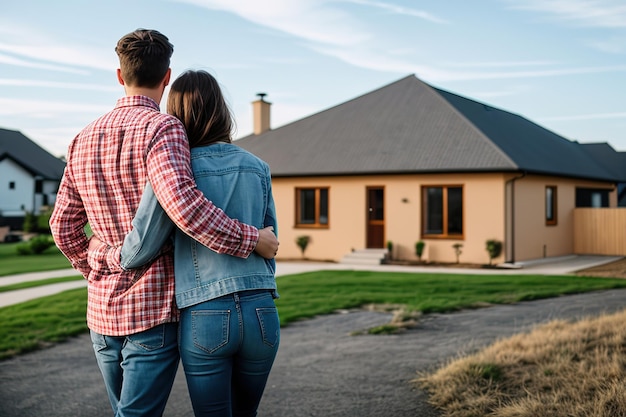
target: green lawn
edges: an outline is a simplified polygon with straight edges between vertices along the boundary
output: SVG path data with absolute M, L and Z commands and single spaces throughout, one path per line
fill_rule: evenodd
M 42 348 L 48 346 L 52 343 L 63 341 L 72 336 L 86 332 L 87 328 L 85 323 L 87 292 L 86 288 L 82 288 L 6 307 L 0 309 L 0 359 Z
M 455 311 L 459 309 L 483 307 L 489 304 L 501 304 L 611 288 L 626 288 L 626 280 L 571 276 L 511 275 L 484 275 L 432 274 L 354 271 L 320 271 L 277 277 L 280 298 L 277 302 L 282 326 L 295 321 L 333 312 L 339 309 L 352 308 L 372 303 L 404 305 L 410 310 L 426 313 Z M 86 331 L 85 319 L 86 299 L 86 289 L 78 289 L 0 309 L 0 359 L 42 347 Z
M 626 288 L 626 280 L 593 278 L 574 276 L 516 275 L 475 275 L 416 273 L 403 273 L 360 271 L 324 271 L 278 277 L 278 287 L 281 298 L 277 301 L 282 325 L 303 318 L 308 318 L 340 309 L 358 307 L 367 304 L 404 304 L 408 310 L 426 313 L 455 311 L 460 309 L 483 307 L 487 304 L 503 304 L 611 288 Z
M 17 254 L 16 247 L 21 243 L 0 243 L 0 276 L 10 275 L 28 272 L 36 272 L 71 268 L 71 265 L 61 252 L 54 246 L 46 250 L 43 254 L 35 255 L 29 255 L 21 256 Z

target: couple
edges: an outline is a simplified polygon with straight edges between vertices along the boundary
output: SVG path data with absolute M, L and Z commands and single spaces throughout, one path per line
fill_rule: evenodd
M 277 296 L 274 259 L 279 245 L 273 232 L 276 222 L 268 164 L 231 143 L 232 118 L 216 80 L 204 71 L 186 71 L 173 82 L 168 97 L 166 115 L 158 107 L 171 76 L 170 61 L 174 49 L 167 37 L 155 30 L 139 29 L 122 37 L 115 48 L 121 64 L 116 74 L 126 93 L 111 111 L 87 126 L 70 144 L 65 172 L 58 192 L 50 225 L 56 244 L 73 265 L 88 281 L 87 321 L 97 360 L 115 416 L 162 416 L 181 359 L 195 416 L 255 416 L 279 345 L 280 327 L 274 300 Z M 94 236 L 89 240 L 84 231 L 88 223 Z

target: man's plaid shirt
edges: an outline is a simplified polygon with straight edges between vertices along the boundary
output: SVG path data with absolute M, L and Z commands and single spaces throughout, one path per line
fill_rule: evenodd
M 182 124 L 174 117 L 161 113 L 157 102 L 145 96 L 128 96 L 119 99 L 115 108 L 85 128 L 70 144 L 65 171 L 57 196 L 50 224 L 56 244 L 70 261 L 88 280 L 88 298 L 87 321 L 89 328 L 100 334 L 118 336 L 139 332 L 163 323 L 177 321 L 178 313 L 174 299 L 174 274 L 172 249 L 165 248 L 160 256 L 142 269 L 126 271 L 106 265 L 119 265 L 119 248 L 129 230 L 145 184 L 149 180 L 161 205 L 180 229 L 215 251 L 246 258 L 254 249 L 258 240 L 258 230 L 228 217 L 203 196 L 196 186 L 190 166 L 189 145 Z M 88 239 L 83 231 L 87 222 L 96 237 L 115 250 L 99 250 L 88 253 Z

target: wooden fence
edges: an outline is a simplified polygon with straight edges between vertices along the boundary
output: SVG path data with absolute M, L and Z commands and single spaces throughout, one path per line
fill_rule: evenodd
M 585 255 L 583 254 L 594 255 L 626 256 L 626 208 L 576 208 L 574 211 L 574 254 Z

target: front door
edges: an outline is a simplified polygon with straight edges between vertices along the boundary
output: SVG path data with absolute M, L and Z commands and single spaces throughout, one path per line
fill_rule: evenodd
M 367 224 L 366 228 L 367 240 L 367 248 L 376 249 L 385 247 L 384 224 L 384 187 L 367 187 Z

